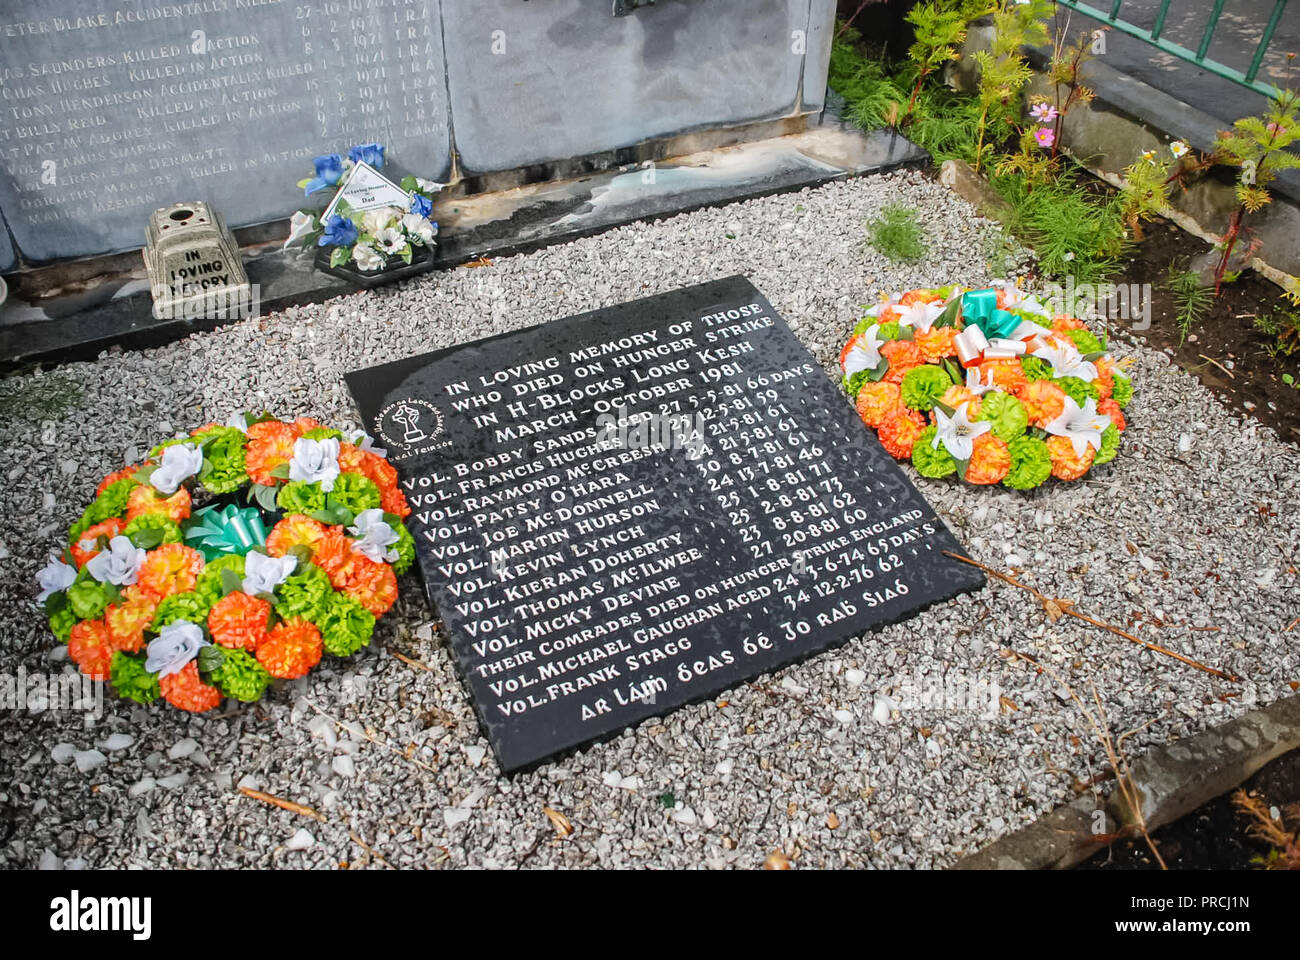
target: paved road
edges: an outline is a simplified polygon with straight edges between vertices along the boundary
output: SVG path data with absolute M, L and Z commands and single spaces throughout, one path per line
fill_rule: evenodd
M 1170 94 L 1228 124 L 1245 115 L 1263 111 L 1265 98 L 1113 28 L 1108 32 L 1106 62 L 1128 74 Z M 1274 6 L 1274 0 L 1228 0 L 1210 48 L 1210 57 L 1231 67 L 1245 71 Z M 1272 40 L 1259 76 L 1280 86 L 1300 86 L 1300 56 L 1288 69 L 1287 52 L 1300 53 L 1300 0 L 1290 0 Z M 1173 0 L 1162 36 L 1193 50 L 1197 49 L 1213 5 L 1212 0 Z M 1125 0 L 1120 13 L 1121 18 L 1150 30 L 1161 0 Z M 1061 23 L 1071 17 L 1070 35 L 1076 34 L 1079 23 L 1094 25 L 1095 21 L 1063 8 L 1057 8 Z M 1090 0 L 1092 6 L 1109 9 L 1109 0 Z

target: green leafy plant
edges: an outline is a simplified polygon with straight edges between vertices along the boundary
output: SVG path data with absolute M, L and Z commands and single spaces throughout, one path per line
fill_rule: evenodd
M 1198 273 L 1188 269 L 1181 269 L 1171 266 L 1167 280 L 1168 288 L 1175 304 L 1175 321 L 1180 333 L 1180 345 L 1185 341 L 1192 327 L 1200 324 L 1208 313 L 1214 301 L 1214 297 L 1202 283 Z
M 968 21 L 973 18 L 969 9 L 973 4 L 949 0 L 933 0 L 912 6 L 905 18 L 913 27 L 915 39 L 907 54 L 916 68 L 916 74 L 904 115 L 910 117 L 925 80 L 946 63 L 958 57 L 957 48 L 965 39 Z
M 991 182 L 1012 208 L 1005 226 L 1036 250 L 1042 271 L 1053 276 L 1073 275 L 1078 283 L 1096 283 L 1115 270 L 1126 244 L 1122 212 L 1118 199 L 1097 199 L 1080 187 L 1075 172 L 1066 170 L 1055 179 L 1036 185 L 1015 174 L 994 176 Z
M 1264 346 L 1270 356 L 1276 359 L 1280 357 L 1290 357 L 1300 351 L 1300 311 L 1293 309 L 1279 308 L 1257 314 L 1252 321 L 1255 329 L 1268 336 L 1269 340 Z
M 1135 240 L 1140 242 L 1143 238 L 1141 224 L 1163 214 L 1167 207 L 1172 181 L 1170 174 L 1170 158 L 1164 157 L 1155 151 L 1146 151 L 1139 159 L 1125 169 L 1123 176 L 1124 182 L 1120 195 L 1122 215 Z
M 891 261 L 908 263 L 918 261 L 924 257 L 928 249 L 922 228 L 918 221 L 918 211 L 898 203 L 890 203 L 883 207 L 879 216 L 867 223 L 868 240 L 870 245 Z
M 1023 3 L 1016 0 L 1002 0 L 993 14 L 995 32 L 991 50 L 977 52 L 974 57 L 980 69 L 978 96 L 980 109 L 974 167 L 979 172 L 991 127 L 1005 135 L 1015 129 L 1015 120 L 1020 114 L 1019 94 L 1032 77 L 1032 72 L 1021 51 L 1027 45 L 1037 45 L 1047 41 L 1045 18 L 1051 15 L 1054 5 L 1048 0 L 1031 0 Z

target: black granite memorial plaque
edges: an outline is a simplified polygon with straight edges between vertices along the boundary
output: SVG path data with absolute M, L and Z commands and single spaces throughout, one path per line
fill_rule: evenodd
M 448 631 L 454 655 L 503 770 L 517 770 L 919 611 L 984 583 L 980 572 L 941 553 L 961 549 L 952 535 L 763 296 L 744 277 L 733 277 L 349 374 L 346 380 L 378 445 L 386 447 L 414 512 L 409 519 L 426 588 Z

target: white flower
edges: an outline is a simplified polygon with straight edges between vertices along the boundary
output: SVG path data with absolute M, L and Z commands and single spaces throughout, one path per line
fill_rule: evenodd
M 981 395 L 995 388 L 995 375 L 992 369 L 986 370 L 986 380 L 981 380 L 980 371 L 977 365 L 966 368 L 966 389 L 977 396 Z
M 1081 457 L 1085 456 L 1087 444 L 1092 444 L 1094 451 L 1101 451 L 1101 435 L 1111 424 L 1111 417 L 1097 413 L 1095 400 L 1089 396 L 1082 409 L 1072 397 L 1066 395 L 1063 413 L 1045 426 L 1050 434 L 1069 437 L 1076 456 Z
M 160 465 L 153 472 L 150 477 L 150 484 L 160 492 L 169 496 L 175 493 L 184 480 L 196 474 L 202 469 L 203 457 L 201 449 L 192 443 L 183 443 L 167 447 L 163 452 Z
M 369 244 L 359 243 L 353 247 L 353 258 L 360 270 L 367 271 L 380 269 L 385 264 L 385 258 L 378 254 Z
M 51 554 L 47 566 L 37 573 L 37 580 L 42 590 L 36 600 L 41 603 L 52 594 L 66 590 L 75 580 L 77 576 L 76 569 L 60 560 L 55 555 Z
M 912 327 L 923 332 L 929 332 L 934 322 L 943 312 L 945 306 L 942 302 L 928 303 L 918 302 L 901 308 L 898 322 L 901 327 Z
M 408 241 L 402 230 L 398 227 L 387 227 L 379 232 L 375 238 L 381 250 L 387 255 L 399 254 L 406 248 Z
M 892 294 L 886 299 L 882 299 L 874 305 L 866 310 L 866 314 L 870 316 L 879 317 L 881 313 L 890 308 L 897 308 L 899 304 L 900 295 Z
M 993 424 L 988 421 L 971 422 L 968 415 L 968 403 L 964 402 L 954 410 L 954 414 L 950 417 L 937 407 L 935 408 L 936 424 L 936 434 L 932 442 L 932 447 L 937 449 L 940 442 L 954 459 L 961 461 L 969 461 L 972 455 L 974 439 L 991 429 Z
M 290 466 L 289 479 L 293 481 L 320 482 L 322 490 L 327 493 L 332 491 L 334 483 L 340 472 L 338 461 L 340 450 L 340 441 L 335 438 L 316 440 L 303 437 L 295 441 Z
M 361 220 L 362 232 L 367 233 L 374 237 L 377 237 L 386 229 L 401 221 L 403 213 L 400 209 L 394 206 L 387 206 L 365 211 L 362 215 Z
M 349 532 L 358 539 L 352 545 L 353 551 L 360 553 L 377 562 L 396 562 L 399 556 L 396 550 L 388 548 L 399 541 L 399 536 L 383 518 L 383 509 L 372 508 L 363 511 L 356 516 L 353 526 L 349 527 Z
M 401 227 L 411 238 L 417 240 L 424 245 L 428 245 L 432 242 L 436 232 L 434 226 L 427 218 L 411 212 L 402 218 Z
M 237 429 L 242 433 L 247 433 L 248 424 L 244 412 L 235 412 L 226 421 L 225 426 L 232 428 Z
M 363 430 L 355 430 L 346 435 L 347 441 L 355 446 L 360 450 L 369 452 L 375 455 L 386 459 L 387 453 L 386 449 L 374 446 L 373 438 Z
M 197 656 L 201 648 L 211 644 L 204 637 L 199 626 L 188 621 L 178 620 L 164 626 L 158 636 L 148 644 L 145 669 L 150 672 L 156 672 L 160 678 L 180 672 L 187 664 Z
M 308 214 L 298 210 L 292 216 L 290 222 L 290 232 L 282 247 L 287 249 L 315 230 L 317 225 L 314 215 Z
M 447 185 L 434 181 L 421 178 L 417 178 L 416 181 L 420 190 L 427 193 L 432 193 L 440 191 Z
M 1180 158 L 1187 154 L 1189 150 L 1188 144 L 1180 140 L 1170 142 L 1170 150 L 1175 158 Z
M 145 560 L 146 551 L 136 547 L 128 537 L 119 535 L 112 538 L 109 543 L 109 548 L 98 553 L 86 563 L 86 569 L 96 581 L 113 583 L 120 586 L 136 584 L 138 572 Z
M 846 378 L 864 370 L 873 370 L 878 367 L 882 359 L 879 352 L 882 342 L 879 338 L 879 325 L 873 324 L 861 334 L 853 338 L 842 357 L 842 364 Z
M 1097 379 L 1098 373 L 1095 364 L 1084 360 L 1078 349 L 1071 343 L 1057 339 L 1035 350 L 1032 355 L 1046 361 L 1052 366 L 1055 377 L 1074 376 L 1089 382 Z
M 241 585 L 242 592 L 251 596 L 271 592 L 291 575 L 297 566 L 297 558 L 290 554 L 277 558 L 252 550 L 245 557 L 245 575 Z

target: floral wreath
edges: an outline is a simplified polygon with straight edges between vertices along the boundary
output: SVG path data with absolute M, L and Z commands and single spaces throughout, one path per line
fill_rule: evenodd
M 439 224 L 430 220 L 433 195 L 442 189 L 443 184 L 407 175 L 399 185 L 410 196 L 406 209 L 390 206 L 356 212 L 341 198 L 328 219 L 322 220 L 323 211 L 302 209 L 294 213 L 290 222 L 290 234 L 284 245 L 331 247 L 330 267 L 335 268 L 354 261 L 359 270 L 369 272 L 380 270 L 395 256 L 410 265 L 416 247 L 433 248 Z M 386 149 L 376 142 L 352 147 L 346 156 L 328 154 L 314 157 L 315 175 L 297 182 L 307 196 L 329 188 L 340 189 L 347 183 L 358 163 L 364 163 L 377 171 L 383 169 Z
M 844 389 L 854 398 L 861 419 L 876 431 L 883 446 L 897 459 L 910 459 L 921 476 L 939 478 L 954 475 L 976 485 L 998 484 L 1021 491 L 1037 487 L 1051 476 L 1068 482 L 1115 458 L 1127 423 L 1123 411 L 1133 394 L 1132 384 L 1106 350 L 1106 343 L 1075 317 L 1050 315 L 1046 307 L 1013 285 L 1000 283 L 988 289 L 972 290 L 955 285 L 936 289 L 915 289 L 897 297 L 887 297 L 868 310 L 841 353 Z
M 227 696 L 245 702 L 259 700 L 273 680 L 302 677 L 319 663 L 324 652 L 344 657 L 369 644 L 376 620 L 389 610 L 398 596 L 397 579 L 414 561 L 414 541 L 402 522 L 411 512 L 385 454 L 360 430 L 348 436 L 306 417 L 288 423 L 266 415 L 236 414 L 226 425 L 211 423 L 155 447 L 142 465 L 111 472 L 98 486 L 95 498 L 69 530 L 68 546 L 38 574 L 41 601 L 53 632 L 85 675 L 111 682 L 119 695 L 146 704 L 160 697 L 179 709 L 197 712 L 213 709 Z

